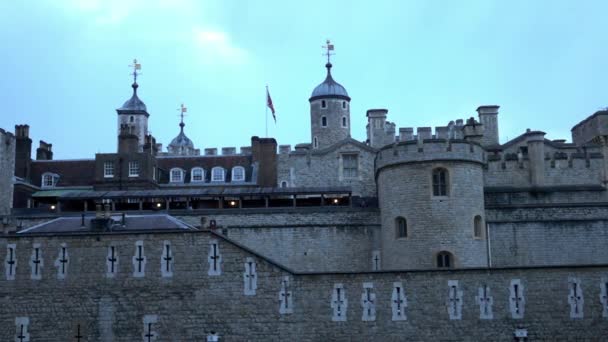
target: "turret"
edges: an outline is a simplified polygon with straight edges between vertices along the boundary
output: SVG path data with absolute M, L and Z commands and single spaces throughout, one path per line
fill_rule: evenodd
M 118 135 L 120 135 L 122 125 L 127 125 L 132 128 L 131 133 L 137 136 L 138 146 L 138 151 L 142 151 L 145 143 L 145 137 L 148 133 L 148 121 L 149 115 L 147 111 L 147 108 L 143 101 L 139 99 L 137 92 L 139 86 L 137 82 L 137 76 L 139 75 L 136 70 L 140 70 L 141 66 L 135 59 L 134 61 L 133 70 L 134 81 L 132 85 L 133 92 L 132 97 L 123 104 L 120 108 L 116 109 L 118 116 Z
M 328 42 L 327 51 L 328 61 L 326 65 L 327 71 L 326 79 L 314 89 L 309 100 L 310 105 L 311 127 L 311 140 L 313 149 L 325 148 L 349 137 L 350 137 L 350 98 L 345 88 L 334 80 L 331 73 L 332 65 L 329 60 L 330 51 L 333 51 L 333 45 Z
M 495 105 L 478 106 L 477 110 L 480 122 L 484 128 L 483 136 L 481 139 L 481 143 L 484 147 L 487 146 L 493 146 L 499 144 L 499 138 L 498 123 L 497 118 L 499 106 Z
M 370 147 L 379 148 L 395 142 L 395 124 L 386 121 L 388 110 L 384 109 L 369 109 L 367 113 L 368 122 L 367 127 L 367 136 Z

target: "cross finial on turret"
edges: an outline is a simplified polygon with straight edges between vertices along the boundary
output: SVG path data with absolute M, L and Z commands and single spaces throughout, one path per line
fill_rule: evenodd
M 133 72 L 132 74 L 134 78 L 134 84 L 136 83 L 137 77 L 137 76 L 141 74 L 136 71 L 141 70 L 141 65 L 142 64 L 138 63 L 137 59 L 134 59 L 132 65 L 130 65 L 128 66 L 133 68 Z
M 330 60 L 330 56 L 336 54 L 331 51 L 334 51 L 334 44 L 331 43 L 329 39 L 326 40 L 326 45 L 322 46 L 323 49 L 325 49 L 325 51 L 323 55 L 327 56 L 327 63 L 330 67 L 331 65 Z

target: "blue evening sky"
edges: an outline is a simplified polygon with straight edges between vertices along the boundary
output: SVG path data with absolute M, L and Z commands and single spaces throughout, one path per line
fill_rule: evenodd
M 352 98 L 351 107 L 352 137 L 365 141 L 366 109 L 387 107 L 390 119 L 399 127 L 442 126 L 455 119 L 473 116 L 478 105 L 498 104 L 501 142 L 514 138 L 528 128 L 546 131 L 548 139 L 570 138 L 570 127 L 607 104 L 608 36 L 605 23 L 608 6 L 607 1 L 446 1 L 279 1 L 121 0 L 25 0 L 0 2 L 0 127 L 13 131 L 14 124 L 29 123 L 35 148 L 40 138 L 53 144 L 56 158 L 92 158 L 95 152 L 113 152 L 116 148 L 116 109 L 131 96 L 130 64 L 135 57 L 142 63 L 139 94 L 149 109 L 151 131 L 164 148 L 179 131 L 177 109 L 182 102 L 189 108 L 185 131 L 198 148 L 249 145 L 251 135 L 264 136 L 265 87 L 268 83 L 277 112 L 277 125 L 269 121 L 269 134 L 282 144 L 310 142 L 309 96 L 313 88 L 326 77 L 321 47 L 327 37 L 335 43 L 333 77 L 345 87 Z

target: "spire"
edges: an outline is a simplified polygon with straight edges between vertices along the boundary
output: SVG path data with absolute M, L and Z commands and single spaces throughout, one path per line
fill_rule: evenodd
M 138 86 L 137 81 L 137 76 L 141 74 L 137 72 L 137 70 L 141 70 L 141 65 L 142 64 L 138 63 L 137 59 L 134 59 L 132 65 L 129 66 L 133 68 L 133 73 L 132 73 L 134 80 L 132 86 L 134 90 L 134 93 L 136 93 L 136 90 Z
M 325 45 L 321 47 L 325 50 L 323 55 L 327 57 L 327 62 L 325 66 L 327 69 L 327 75 L 325 80 L 313 90 L 312 94 L 309 101 L 317 99 L 324 97 L 335 97 L 344 99 L 350 101 L 350 98 L 345 88 L 333 79 L 331 72 L 332 65 L 331 62 L 331 56 L 335 54 L 334 52 L 334 46 L 328 38 Z
M 133 82 L 132 86 L 133 90 L 133 95 L 129 100 L 124 103 L 122 107 L 117 110 L 121 111 L 141 111 L 146 112 L 147 110 L 146 105 L 138 97 L 137 92 L 138 86 L 137 81 L 137 77 L 142 74 L 137 70 L 141 70 L 141 64 L 135 58 L 132 65 L 129 65 L 129 67 L 133 68 L 132 77 L 133 75 Z M 147 115 L 147 113 L 143 113 Z
M 185 107 L 183 103 L 182 103 L 179 110 L 180 110 L 180 125 L 179 123 L 180 129 L 180 133 L 183 133 L 184 125 L 185 127 L 184 118 L 185 114 L 183 114 L 187 112 L 187 107 Z
M 326 50 L 325 51 L 323 55 L 327 56 L 327 62 L 325 66 L 327 69 L 327 77 L 331 79 L 331 69 L 332 65 L 330 61 L 330 56 L 335 55 L 334 50 L 334 44 L 331 43 L 329 39 L 326 40 L 326 45 L 322 46 L 322 48 Z

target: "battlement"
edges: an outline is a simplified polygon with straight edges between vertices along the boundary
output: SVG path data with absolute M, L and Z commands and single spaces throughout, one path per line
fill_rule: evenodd
M 421 139 L 463 139 L 464 137 L 463 133 L 464 121 L 465 120 L 459 119 L 455 121 L 451 121 L 447 126 L 438 126 L 434 127 L 434 134 L 432 128 L 433 127 L 419 127 L 415 128 L 411 127 L 403 127 L 399 128 L 399 134 L 396 140 L 401 142 L 408 141 L 415 141 Z
M 376 166 L 376 170 L 392 165 L 407 163 L 427 162 L 436 161 L 457 161 L 479 163 L 484 163 L 484 150 L 478 143 L 463 140 L 445 139 L 420 139 L 410 141 L 400 142 L 386 146 L 379 151 Z
M 207 156 L 217 156 L 221 155 L 224 156 L 237 155 L 237 148 L 235 147 L 222 147 L 220 148 L 205 148 L 204 151 L 204 155 Z M 243 146 L 239 148 L 241 156 L 242 155 L 251 155 L 252 153 L 252 147 L 250 146 Z M 218 154 L 218 151 L 221 151 L 221 154 Z

